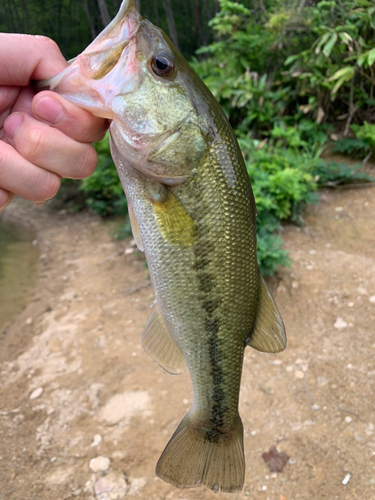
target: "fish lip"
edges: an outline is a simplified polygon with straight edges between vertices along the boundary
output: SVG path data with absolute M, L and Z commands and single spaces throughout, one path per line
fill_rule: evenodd
M 134 0 L 123 0 L 119 10 L 115 17 L 107 26 L 85 49 L 82 53 L 68 62 L 69 66 L 56 75 L 46 80 L 34 81 L 31 83 L 36 93 L 45 90 L 55 90 L 61 84 L 67 83 L 69 85 L 74 83 L 75 71 L 82 75 L 86 71 L 86 81 L 95 80 L 95 61 L 90 65 L 90 58 L 94 58 L 114 50 L 118 47 L 122 47 L 123 51 L 136 36 L 140 28 L 141 24 L 142 18 L 137 10 Z M 84 87 L 88 89 L 92 86 L 87 82 Z M 77 89 L 75 89 L 72 94 L 77 93 Z M 116 67 L 121 56 L 114 66 Z M 85 58 L 88 63 L 84 64 Z M 64 90 L 62 90 L 62 95 L 64 94 Z M 82 88 L 81 84 L 78 88 Z

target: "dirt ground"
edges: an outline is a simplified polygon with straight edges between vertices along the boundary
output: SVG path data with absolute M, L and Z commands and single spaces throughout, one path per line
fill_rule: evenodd
M 215 494 L 203 487 L 179 490 L 157 478 L 154 473 L 156 462 L 175 428 L 191 406 L 192 392 L 188 373 L 173 377 L 164 372 L 142 349 L 140 335 L 149 313 L 153 297 L 142 255 L 131 246 L 130 239 L 116 242 L 111 238 L 108 224 L 87 213 L 72 215 L 18 201 L 2 215 L 9 220 L 22 221 L 35 228 L 40 255 L 40 271 L 37 286 L 30 303 L 14 321 L 0 343 L 0 500 L 61 500 L 71 498 L 98 500 L 117 500 L 134 497 L 150 500 L 200 500 L 225 498 L 270 500 L 319 499 L 375 499 L 375 200 L 373 188 L 321 193 L 321 204 L 308 210 L 303 229 L 287 225 L 282 236 L 293 261 L 292 269 L 283 269 L 269 282 L 286 325 L 289 343 L 286 351 L 278 355 L 266 355 L 247 348 L 244 365 L 240 410 L 245 430 L 246 479 L 243 491 L 234 495 Z M 291 457 L 281 473 L 271 473 L 261 455 L 273 445 Z

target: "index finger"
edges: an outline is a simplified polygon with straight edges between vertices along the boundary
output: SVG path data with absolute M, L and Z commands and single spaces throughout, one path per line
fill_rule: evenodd
M 56 43 L 47 37 L 21 34 L 10 34 L 0 33 L 0 85 L 19 86 L 28 86 L 31 79 L 39 80 L 49 78 L 55 75 L 64 69 L 68 65 Z

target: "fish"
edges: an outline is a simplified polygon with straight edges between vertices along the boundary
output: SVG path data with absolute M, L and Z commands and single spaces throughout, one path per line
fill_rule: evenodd
M 243 426 L 238 409 L 243 359 L 246 345 L 267 353 L 281 352 L 287 345 L 283 321 L 258 267 L 256 245 L 256 206 L 244 160 L 232 129 L 218 102 L 163 31 L 141 16 L 133 0 L 124 0 L 116 17 L 64 71 L 38 85 L 57 92 L 68 100 L 98 116 L 109 119 L 111 153 L 127 198 L 133 234 L 139 249 L 145 253 L 156 299 L 142 335 L 144 350 L 169 373 L 176 375 L 188 368 L 192 382 L 194 398 L 192 408 L 182 420 L 166 446 L 156 466 L 156 476 L 178 488 L 196 487 L 202 484 L 215 492 L 233 492 L 242 490 L 245 477 Z

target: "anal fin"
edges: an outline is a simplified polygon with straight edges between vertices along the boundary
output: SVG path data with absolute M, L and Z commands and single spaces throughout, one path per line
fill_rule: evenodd
M 153 310 L 148 319 L 145 327 L 142 333 L 142 344 L 145 351 L 164 369 L 169 373 L 175 375 L 182 373 L 185 368 L 185 359 L 183 353 L 176 344 L 167 328 L 165 321 L 159 309 L 158 305 L 155 305 Z
M 285 348 L 287 343 L 285 329 L 281 316 L 270 292 L 261 276 L 258 311 L 254 328 L 252 333 L 246 344 L 261 352 L 275 353 L 283 351 Z

